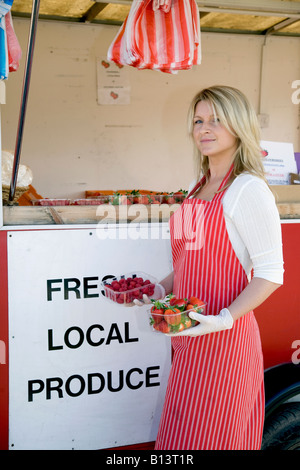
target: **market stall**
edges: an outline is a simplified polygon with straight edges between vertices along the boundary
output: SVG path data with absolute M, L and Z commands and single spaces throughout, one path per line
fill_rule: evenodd
M 6 449 L 102 449 L 123 447 L 137 449 L 152 449 L 156 437 L 171 360 L 170 339 L 152 330 L 146 307 L 125 306 L 107 299 L 104 294 L 103 281 L 116 276 L 143 273 L 144 277 L 153 276 L 159 280 L 172 270 L 168 221 L 173 212 L 180 206 L 186 193 L 163 192 L 128 189 L 124 191 L 115 188 L 111 194 L 85 192 L 84 197 L 67 199 L 42 197 L 32 188 L 29 205 L 5 204 L 1 207 L 0 256 L 1 261 L 0 282 L 0 300 L 1 334 L 0 338 L 1 380 L 0 406 L 1 422 L 0 447 Z M 290 361 L 294 351 L 293 363 L 298 365 L 297 344 L 299 292 L 295 287 L 299 279 L 300 187 L 296 184 L 272 185 L 281 219 L 286 275 L 285 285 L 256 312 L 262 334 L 266 370 Z M 10 196 L 13 201 L 17 181 L 15 172 Z M 289 317 L 289 328 L 284 322 L 282 316 L 284 310 Z M 14 169 L 18 169 L 18 153 L 21 149 L 18 144 Z M 1 104 L 5 104 L 4 91 Z

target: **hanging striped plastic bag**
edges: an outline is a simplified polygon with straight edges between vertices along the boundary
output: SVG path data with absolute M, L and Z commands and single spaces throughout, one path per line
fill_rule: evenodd
M 201 63 L 200 35 L 200 24 L 198 8 L 195 0 L 166 0 L 162 6 L 160 2 L 159 9 L 153 2 L 152 9 L 148 7 L 143 16 L 137 19 L 135 39 L 137 37 L 136 48 L 143 48 L 140 53 L 144 60 L 144 64 L 143 68 L 148 68 L 157 69 L 162 71 L 175 73 L 179 70 L 185 70 L 189 69 L 194 65 Z
M 8 60 L 7 40 L 6 33 L 6 29 L 5 16 L 0 17 L 0 80 L 4 80 L 8 78 L 9 69 Z
M 7 40 L 8 58 L 9 72 L 13 72 L 18 70 L 22 54 L 22 51 L 14 29 L 12 19 L 11 13 L 10 11 L 5 15 L 6 31 Z
M 108 51 L 107 57 L 108 59 L 121 65 L 129 65 L 138 67 L 141 61 L 141 58 L 136 50 L 133 46 L 135 33 L 135 26 L 138 18 L 142 16 L 145 9 L 153 0 L 133 0 L 133 2 L 130 11 Z
M 171 6 L 172 0 L 153 0 L 153 10 L 155 11 L 158 9 L 160 9 L 167 13 L 170 10 Z
M 175 73 L 179 70 L 186 70 L 197 64 L 201 64 L 200 33 L 200 24 L 198 8 L 195 0 L 133 0 L 132 6 L 126 19 L 108 50 L 108 60 L 124 65 L 130 65 L 139 69 L 148 69 L 159 70 L 163 72 Z
M 7 41 L 6 22 L 5 17 L 10 11 L 14 0 L 1 0 L 0 5 L 0 80 L 4 80 L 8 78 L 9 70 L 8 47 Z
M 175 72 L 179 70 L 186 70 L 201 62 L 200 43 L 200 29 L 199 14 L 197 6 L 194 0 L 172 0 L 171 7 L 166 14 L 162 8 L 154 11 L 148 8 L 145 14 L 137 20 L 135 38 L 137 38 L 136 44 L 132 46 L 137 48 L 144 60 L 143 68 L 148 68 L 157 69 L 166 72 Z

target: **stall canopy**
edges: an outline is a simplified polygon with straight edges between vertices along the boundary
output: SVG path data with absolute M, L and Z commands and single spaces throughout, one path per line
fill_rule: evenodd
M 254 34 L 260 35 L 269 34 L 300 36 L 300 0 L 241 0 L 237 1 L 231 0 L 207 0 L 196 2 L 199 10 L 201 28 L 202 32 L 222 32 Z M 85 0 L 42 0 L 40 7 L 39 18 L 56 21 L 68 21 L 85 23 L 121 25 L 125 20 L 131 8 L 132 0 L 111 0 L 110 2 Z M 14 0 L 12 8 L 12 16 L 30 17 L 32 6 L 32 0 Z

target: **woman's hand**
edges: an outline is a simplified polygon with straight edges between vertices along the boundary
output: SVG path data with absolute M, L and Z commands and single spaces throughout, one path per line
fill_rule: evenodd
M 160 283 L 156 285 L 153 297 L 155 300 L 159 300 L 164 298 L 166 295 L 171 293 L 173 289 L 173 283 L 174 275 L 173 270 L 169 275 L 164 278 Z M 134 304 L 138 306 L 142 306 L 146 304 L 150 304 L 151 302 L 150 298 L 146 295 L 144 293 L 143 298 L 143 300 L 134 299 Z
M 167 334 L 167 336 L 189 336 L 194 337 L 216 332 L 224 330 L 231 329 L 233 325 L 233 319 L 228 309 L 224 307 L 218 315 L 205 315 L 192 311 L 189 313 L 189 317 L 194 320 L 199 321 L 199 324 L 194 327 L 188 328 L 178 333 L 171 334 Z
M 165 297 L 166 293 L 164 287 L 160 284 L 156 284 L 155 286 L 154 293 L 152 297 L 153 298 L 156 300 L 162 299 Z M 138 306 L 142 306 L 146 304 L 151 304 L 151 299 L 145 294 L 143 294 L 143 300 L 138 299 L 134 299 L 133 302 L 134 304 Z

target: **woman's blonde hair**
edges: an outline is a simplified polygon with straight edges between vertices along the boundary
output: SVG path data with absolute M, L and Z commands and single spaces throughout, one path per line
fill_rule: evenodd
M 196 105 L 201 101 L 207 101 L 211 104 L 213 111 L 220 121 L 232 134 L 236 136 L 238 146 L 234 158 L 234 166 L 232 176 L 229 183 L 242 172 L 248 172 L 262 178 L 266 181 L 264 168 L 262 158 L 262 152 L 260 144 L 260 130 L 258 120 L 254 108 L 243 93 L 235 88 L 227 86 L 213 86 L 204 89 L 198 93 L 191 102 L 188 114 L 188 128 L 190 136 L 193 137 L 194 117 Z M 194 143 L 197 177 L 198 180 L 201 175 L 208 175 L 209 166 L 208 157 L 201 153 Z

